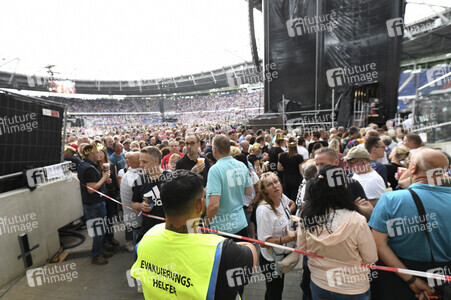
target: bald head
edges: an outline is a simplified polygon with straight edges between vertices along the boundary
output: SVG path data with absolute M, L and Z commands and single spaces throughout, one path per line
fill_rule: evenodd
M 445 168 L 449 166 L 448 158 L 440 151 L 428 148 L 422 148 L 417 151 L 413 154 L 412 159 L 413 163 L 417 164 L 419 171 L 423 171 L 425 172 L 432 169 L 439 168 Z
M 129 152 L 126 154 L 128 154 L 127 156 L 129 164 L 130 167 L 135 169 L 140 167 L 140 163 L 139 160 L 140 156 L 140 152 Z

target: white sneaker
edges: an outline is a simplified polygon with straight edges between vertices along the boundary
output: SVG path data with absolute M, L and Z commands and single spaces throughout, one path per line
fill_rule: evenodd
M 143 293 L 142 284 L 140 280 L 137 280 L 137 292 L 141 294 Z

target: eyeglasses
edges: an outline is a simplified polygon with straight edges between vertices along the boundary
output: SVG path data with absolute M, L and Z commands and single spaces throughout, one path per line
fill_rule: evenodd
M 187 147 L 189 145 L 190 146 L 194 146 L 198 143 L 196 142 L 189 142 L 191 143 L 186 143 Z

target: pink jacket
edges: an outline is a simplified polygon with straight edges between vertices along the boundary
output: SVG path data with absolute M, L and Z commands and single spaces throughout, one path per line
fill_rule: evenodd
M 308 256 L 308 263 L 311 273 L 311 279 L 316 285 L 325 290 L 342 294 L 353 295 L 359 294 L 367 292 L 370 287 L 368 276 L 371 270 L 364 267 L 360 267 L 359 263 L 372 264 L 377 261 L 377 252 L 375 243 L 365 217 L 354 211 L 342 209 L 335 211 L 335 216 L 332 222 L 332 235 L 324 228 L 319 236 L 316 231 L 312 233 L 299 228 L 298 243 L 299 250 L 310 252 L 336 261 Z

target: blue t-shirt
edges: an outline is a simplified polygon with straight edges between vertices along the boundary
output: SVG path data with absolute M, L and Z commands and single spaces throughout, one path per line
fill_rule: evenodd
M 230 233 L 236 233 L 248 226 L 243 208 L 244 202 L 244 194 L 245 188 L 252 185 L 249 170 L 243 163 L 236 160 L 229 156 L 220 159 L 209 171 L 207 185 L 207 196 L 206 201 L 209 205 L 209 197 L 212 195 L 220 195 L 220 204 L 218 212 L 214 219 L 211 221 L 210 226 L 213 229 Z
M 386 186 L 387 187 L 388 187 L 387 178 L 387 172 L 386 167 L 382 164 L 374 160 L 370 162 L 370 165 L 382 178 L 383 179 Z M 391 187 L 394 188 L 396 187 Z
M 380 198 L 375 207 L 368 225 L 372 228 L 382 233 L 388 233 L 388 244 L 398 257 L 411 260 L 420 261 L 431 261 L 430 248 L 424 231 L 421 231 L 422 227 L 420 218 L 413 198 L 408 190 L 399 190 L 386 193 Z M 435 261 L 440 262 L 447 262 L 451 260 L 451 187 L 435 186 L 419 183 L 414 183 L 409 187 L 418 195 L 422 202 L 425 209 L 429 232 Z
M 120 156 L 117 156 L 117 155 L 113 153 L 109 158 L 110 162 L 114 164 L 118 169 L 118 171 L 124 168 L 125 168 L 126 164 L 124 153 L 123 155 L 121 152 Z

